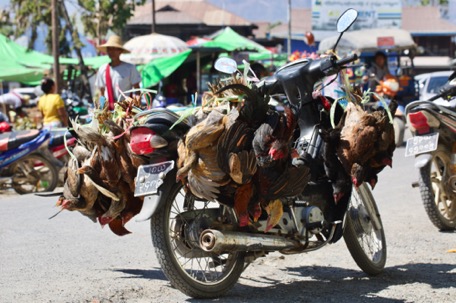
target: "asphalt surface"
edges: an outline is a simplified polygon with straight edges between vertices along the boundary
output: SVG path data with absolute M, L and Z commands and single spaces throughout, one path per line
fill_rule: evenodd
M 224 297 L 213 301 L 224 302 L 456 302 L 456 254 L 447 251 L 456 247 L 456 233 L 442 233 L 436 230 L 427 218 L 422 205 L 418 189 L 410 186 L 419 177 L 413 166 L 413 158 L 404 158 L 404 147 L 396 150 L 392 169 L 386 168 L 379 176 L 379 182 L 374 191 L 385 229 L 388 251 L 388 259 L 384 272 L 376 277 L 368 277 L 356 265 L 350 256 L 343 240 L 317 251 L 305 254 L 284 256 L 276 252 L 257 260 L 247 268 L 234 288 Z M 54 206 L 57 197 L 42 198 L 32 195 L 21 196 L 2 193 L 0 197 L 0 302 L 202 302 L 188 297 L 171 287 L 159 267 L 151 242 L 148 222 L 131 222 L 126 225 L 133 234 L 118 238 L 107 228 L 103 229 L 78 213 L 63 212 L 51 220 L 47 219 L 58 210 Z

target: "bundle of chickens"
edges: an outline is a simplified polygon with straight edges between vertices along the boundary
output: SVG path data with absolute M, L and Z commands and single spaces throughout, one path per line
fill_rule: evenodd
M 380 106 L 374 110 L 366 110 L 363 105 L 369 97 L 369 94 L 364 94 L 352 88 L 345 86 L 347 106 L 337 126 L 322 129 L 322 137 L 325 143 L 322 155 L 326 173 L 332 183 L 335 203 L 347 194 L 351 194 L 352 186 L 358 187 L 364 182 L 369 183 L 373 190 L 378 180 L 378 174 L 387 166 L 392 166 L 393 153 L 396 147 L 392 115 L 396 111 L 398 104 L 393 99 L 388 106 Z
M 98 222 L 103 226 L 107 225 L 116 235 L 124 235 L 130 232 L 124 227 L 128 221 L 140 211 L 143 202 L 141 198 L 134 197 L 135 185 L 134 181 L 139 165 L 146 164 L 131 152 L 129 145 L 129 134 L 126 130 L 131 126 L 134 106 L 138 102 L 129 98 L 116 104 L 115 112 L 108 111 L 107 102 L 94 112 L 94 119 L 90 125 L 81 125 L 71 120 L 73 134 L 77 139 L 77 143 L 70 152 L 71 157 L 68 164 L 64 180 L 64 191 L 57 204 L 63 210 L 78 211 L 89 218 L 94 222 Z
M 295 132 L 300 109 L 286 105 L 283 112 L 279 112 L 268 106 L 269 97 L 242 77 L 234 76 L 209 86 L 211 91 L 204 95 L 203 106 L 193 113 L 196 123 L 179 141 L 177 147 L 177 182 L 182 182 L 189 193 L 202 200 L 217 201 L 234 209 L 239 219 L 239 227 L 258 227 L 254 223 L 267 214 L 267 224 L 264 228 L 265 233 L 276 225 L 282 216 L 284 198 L 301 195 L 310 179 L 310 169 L 300 161 L 293 161 L 300 156 L 292 146 L 296 139 Z M 63 209 L 79 212 L 103 226 L 107 224 L 116 235 L 128 234 L 125 224 L 142 209 L 142 197 L 134 197 L 136 169 L 141 165 L 150 164 L 130 151 L 128 130 L 132 122 L 134 100 L 128 99 L 117 104 L 114 112 L 108 111 L 107 105 L 95 112 L 95 118 L 90 125 L 80 125 L 72 120 L 72 127 L 78 142 L 71 152 L 64 184 L 64 191 L 57 204 Z M 377 181 L 377 174 L 387 165 L 391 165 L 393 152 L 395 148 L 393 127 L 388 118 L 387 111 L 382 109 L 369 113 L 365 111 L 359 101 L 362 97 L 352 93 L 353 98 L 336 128 L 322 129 L 322 136 L 325 143 L 322 155 L 327 176 L 332 183 L 335 202 L 343 195 L 351 193 L 352 185 L 358 186 L 365 181 L 374 186 Z M 394 101 L 389 111 L 394 112 Z
M 298 157 L 298 153 L 293 147 L 295 131 L 299 114 L 299 108 L 284 106 L 284 113 L 279 113 L 268 106 L 268 96 L 261 93 L 257 87 L 246 82 L 244 78 L 234 76 L 230 79 L 210 86 L 211 91 L 202 102 L 206 104 L 196 115 L 199 121 L 179 142 L 178 149 L 177 177 L 194 196 L 208 201 L 215 200 L 234 208 L 239 219 L 239 227 L 250 225 L 251 221 L 257 221 L 264 211 L 269 215 L 265 231 L 270 230 L 280 219 L 283 212 L 282 198 L 297 196 L 303 192 L 310 178 L 310 168 L 300 162 L 292 160 Z M 380 109 L 370 113 L 364 110 L 361 103 L 362 98 L 359 92 L 349 91 L 351 100 L 337 127 L 323 130 L 322 136 L 326 142 L 323 157 L 327 175 L 333 185 L 334 198 L 336 203 L 342 195 L 351 194 L 352 186 L 358 186 L 363 182 L 368 182 L 374 187 L 377 180 L 377 174 L 387 165 L 391 165 L 393 152 L 395 148 L 393 127 L 385 109 Z M 392 102 L 389 111 L 394 113 L 396 104 Z M 226 100 L 221 105 L 219 100 Z
M 252 221 L 257 222 L 260 217 L 267 214 L 269 219 L 265 231 L 271 229 L 281 217 L 283 211 L 281 199 L 298 195 L 303 191 L 310 178 L 309 168 L 304 165 L 294 165 L 292 160 L 298 156 L 296 150 L 292 148 L 299 110 L 288 106 L 282 114 L 270 108 L 268 96 L 260 92 L 257 87 L 246 82 L 243 77 L 234 76 L 210 86 L 211 91 L 203 96 L 203 106 L 195 115 L 198 121 L 178 143 L 177 179 L 195 196 L 203 200 L 216 201 L 234 208 L 239 220 L 239 227 L 253 226 Z

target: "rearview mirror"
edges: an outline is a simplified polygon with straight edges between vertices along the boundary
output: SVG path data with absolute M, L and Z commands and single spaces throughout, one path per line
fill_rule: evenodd
M 341 38 L 343 33 L 350 28 L 350 27 L 356 20 L 358 16 L 358 11 L 354 10 L 356 9 L 349 8 L 338 18 L 337 23 L 337 30 L 340 34 L 333 48 L 334 52 Z
M 358 16 L 358 11 L 354 10 L 356 9 L 349 8 L 338 18 L 337 23 L 337 31 L 340 33 L 344 32 L 349 29 L 351 25 L 355 22 Z
M 230 58 L 225 58 L 220 58 L 216 61 L 214 65 L 215 69 L 219 71 L 224 73 L 231 74 L 235 73 L 237 70 L 237 65 L 236 61 Z

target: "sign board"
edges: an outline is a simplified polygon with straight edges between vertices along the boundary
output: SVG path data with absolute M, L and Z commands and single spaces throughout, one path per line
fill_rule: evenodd
M 337 34 L 336 27 L 337 20 L 342 13 L 348 8 L 356 9 L 359 13 L 357 21 L 352 25 L 351 30 L 356 30 L 376 28 L 401 28 L 402 14 L 402 6 L 401 1 L 393 0 L 366 0 L 362 1 L 346 0 L 312 0 L 312 32 L 321 31 L 325 32 L 330 31 L 333 35 Z
M 390 37 L 378 37 L 377 40 L 377 46 L 380 48 L 387 48 L 392 47 L 396 44 L 395 43 L 394 37 L 388 36 Z

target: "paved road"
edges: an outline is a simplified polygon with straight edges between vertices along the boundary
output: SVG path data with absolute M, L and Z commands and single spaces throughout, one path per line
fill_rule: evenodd
M 309 254 L 285 256 L 275 253 L 258 260 L 246 270 L 236 286 L 226 297 L 215 301 L 220 302 L 434 302 L 456 302 L 456 255 L 446 252 L 451 248 L 456 248 L 456 233 L 439 233 L 427 218 L 420 200 L 419 191 L 411 187 L 411 183 L 417 180 L 417 173 L 413 167 L 413 159 L 403 157 L 404 149 L 400 148 L 396 151 L 393 169 L 386 169 L 380 174 L 379 183 L 374 191 L 383 219 L 388 244 L 388 259 L 385 272 L 377 277 L 369 277 L 359 270 L 349 254 L 343 241 Z M 1 195 L 0 200 L 0 302 L 181 302 L 185 301 L 198 302 L 190 299 L 171 287 L 161 271 L 152 248 L 148 222 L 127 224 L 133 234 L 123 237 L 114 236 L 109 229 L 102 229 L 78 213 L 63 212 L 52 220 L 47 219 L 57 211 L 53 205 L 56 198 L 42 198 L 31 196 Z

